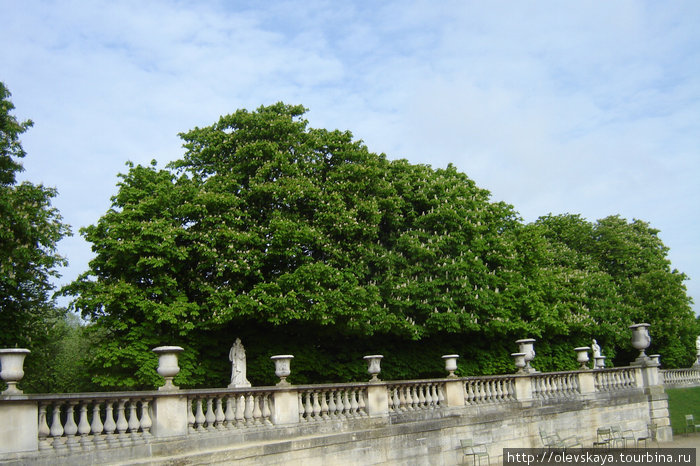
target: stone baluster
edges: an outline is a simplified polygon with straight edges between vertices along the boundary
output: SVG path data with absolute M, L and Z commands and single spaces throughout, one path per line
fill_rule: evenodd
M 216 403 L 215 408 L 215 426 L 217 430 L 223 430 L 225 427 L 224 423 L 226 419 L 223 408 L 223 396 L 217 396 L 215 402 Z
M 246 426 L 252 426 L 254 423 L 254 419 L 253 415 L 254 409 L 254 398 L 252 394 L 249 394 L 246 398 L 245 410 L 244 412 L 245 422 Z
M 214 411 L 214 407 L 213 405 L 214 401 L 214 397 L 206 397 L 206 411 L 205 416 L 206 428 L 208 431 L 212 431 L 216 429 L 215 425 L 216 419 L 216 415 Z
M 235 426 L 235 397 L 232 395 L 227 397 L 226 401 L 225 416 L 226 427 L 231 428 Z
M 84 449 L 90 446 L 91 440 L 89 436 L 91 429 L 90 423 L 88 421 L 88 401 L 84 401 L 80 403 L 79 422 L 77 428 L 77 432 L 80 436 L 80 444 Z
M 110 400 L 106 400 L 105 415 L 104 431 L 106 435 L 105 439 L 107 440 L 108 445 L 113 446 L 116 442 L 114 435 L 116 428 L 116 424 L 113 415 L 113 407 L 114 401 Z
M 188 432 L 192 433 L 195 432 L 196 428 L 195 423 L 196 423 L 196 419 L 193 410 L 195 409 L 196 399 L 194 399 L 190 402 L 193 404 L 188 403 Z
M 262 413 L 264 424 L 268 425 L 272 425 L 271 417 L 270 400 L 270 395 L 266 393 L 267 394 L 261 395 L 262 399 L 263 407 Z
M 138 433 L 140 426 L 140 421 L 137 414 L 138 402 L 136 399 L 130 399 L 129 402 L 129 410 L 128 429 L 133 443 L 142 442 L 143 438 L 138 435 Z
M 312 402 L 313 416 L 315 420 L 320 420 L 321 406 L 318 399 L 319 397 L 320 391 L 316 390 L 311 393 L 312 397 Z
M 358 410 L 361 416 L 367 416 L 366 397 L 366 393 L 363 389 L 358 392 Z
M 253 413 L 254 424 L 258 425 L 263 423 L 262 414 L 262 395 L 252 395 L 253 399 L 254 408 Z
M 90 431 L 93 442 L 94 445 L 99 448 L 105 443 L 105 437 L 103 432 L 104 428 L 101 418 L 100 408 L 101 402 L 100 400 L 95 400 L 92 407 L 92 420 L 90 426 Z
M 77 439 L 74 437 L 78 430 L 77 424 L 75 423 L 74 414 L 76 403 L 72 401 L 67 403 L 66 410 L 66 422 L 64 426 L 64 434 L 66 437 L 66 446 L 70 449 L 75 449 L 77 446 Z
M 396 387 L 393 389 L 394 395 L 394 399 L 393 397 L 394 403 L 393 402 L 394 411 L 398 412 L 403 409 L 402 404 L 402 399 L 400 391 L 400 387 Z
M 50 431 L 50 434 L 52 438 L 52 445 L 55 450 L 66 448 L 62 441 L 62 437 L 64 433 L 64 429 L 61 420 L 61 407 L 59 403 L 53 404 L 53 414 Z
M 141 415 L 140 422 L 142 434 L 145 440 L 152 436 L 151 435 L 152 420 L 150 416 L 149 407 L 149 401 L 150 400 L 146 399 L 141 402 Z
M 328 396 L 328 392 L 322 391 L 320 394 L 321 402 L 320 400 L 321 414 L 321 418 L 325 420 L 329 419 L 330 418 L 329 413 L 329 405 L 327 400 Z
M 235 412 L 236 426 L 241 428 L 245 422 L 245 396 L 242 394 L 237 397 L 236 402 L 236 414 Z
M 194 398 L 195 408 L 195 429 L 200 432 L 205 432 L 205 427 L 206 417 L 203 410 L 203 400 L 200 398 Z
M 43 402 L 39 405 L 38 413 L 39 411 L 38 430 L 38 450 L 45 450 L 51 448 L 50 442 L 48 438 L 50 434 L 50 431 L 47 420 L 47 408 L 51 405 L 47 403 Z
M 116 426 L 118 433 L 118 437 L 121 444 L 124 445 L 128 444 L 128 440 L 126 435 L 126 431 L 128 428 L 128 423 L 126 419 L 125 412 L 125 405 L 127 400 L 123 399 L 119 399 L 117 407 L 117 419 Z

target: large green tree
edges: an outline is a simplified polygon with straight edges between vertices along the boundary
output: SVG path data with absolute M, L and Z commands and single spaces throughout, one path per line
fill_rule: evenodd
M 110 209 L 96 224 L 81 230 L 96 254 L 87 271 L 65 290 L 103 339 L 94 352 L 94 380 L 103 387 L 122 388 L 156 386 L 154 345 L 177 344 L 184 347 L 178 383 L 188 386 L 223 384 L 228 376 L 227 351 L 235 337 L 241 337 L 248 350 L 249 376 L 254 383 L 273 383 L 270 354 L 294 353 L 293 382 L 361 379 L 363 354 L 384 353 L 386 378 L 441 375 L 440 355 L 451 351 L 463 355 L 462 374 L 501 373 L 511 370 L 515 339 L 535 336 L 543 369 L 574 368 L 573 348 L 596 336 L 605 344 L 622 344 L 614 335 L 627 335 L 626 320 L 616 318 L 622 284 L 596 252 L 598 238 L 589 223 L 576 218 L 548 219 L 524 226 L 511 205 L 490 201 L 490 194 L 452 166 L 440 170 L 372 153 L 348 132 L 310 128 L 303 118 L 304 107 L 279 104 L 249 112 L 244 109 L 223 117 L 213 125 L 183 133 L 185 156 L 166 167 L 133 165 L 122 176 Z M 683 288 L 673 288 L 672 295 L 682 300 Z M 581 243 L 568 244 L 568 234 Z
M 51 200 L 57 194 L 54 189 L 30 183 L 17 181 L 17 174 L 23 170 L 21 159 L 26 156 L 19 137 L 32 125 L 31 121 L 20 122 L 11 113 L 14 108 L 9 90 L 0 81 L 0 327 L 0 347 L 28 347 L 35 353 L 27 361 L 28 375 L 23 385 L 31 389 L 37 375 L 33 368 L 43 367 L 48 358 L 45 350 L 50 342 L 52 329 L 61 323 L 65 310 L 58 308 L 53 299 L 51 277 L 58 276 L 57 267 L 66 263 L 56 250 L 56 243 L 70 232 L 57 210 L 51 206 Z

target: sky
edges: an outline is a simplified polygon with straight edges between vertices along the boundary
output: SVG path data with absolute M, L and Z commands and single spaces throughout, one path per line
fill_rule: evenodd
M 127 162 L 146 164 L 155 158 L 161 166 L 185 154 L 178 133 L 213 124 L 222 115 L 280 102 L 305 105 L 311 127 L 349 130 L 373 152 L 439 168 L 451 163 L 492 194 L 492 200 L 509 202 L 527 223 L 547 214 L 579 214 L 592 222 L 610 215 L 649 222 L 668 248 L 672 267 L 688 275 L 688 295 L 700 302 L 700 1 L 614 1 L 320 1 L 70 1 L 0 0 L 0 79 L 11 91 L 17 119 L 32 119 L 35 125 L 21 137 L 27 156 L 21 178 L 58 189 L 54 203 L 75 234 L 59 243 L 59 252 L 70 261 L 56 285 L 67 284 L 87 269 L 92 252 L 77 231 L 96 222 L 107 211 Z

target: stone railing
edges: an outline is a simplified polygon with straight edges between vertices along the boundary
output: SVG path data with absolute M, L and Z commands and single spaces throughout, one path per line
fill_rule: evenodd
M 152 422 L 149 405 L 153 399 L 153 392 L 120 392 L 118 393 L 99 393 L 32 396 L 32 400 L 38 405 L 38 424 L 36 428 L 38 436 L 38 450 L 88 450 L 105 446 L 127 446 L 145 442 L 152 436 L 151 431 Z
M 292 385 L 288 383 L 290 355 L 273 358 L 280 381 L 276 386 L 260 387 L 183 390 L 174 385 L 173 378 L 179 370 L 175 351 L 157 369 L 165 379 L 165 385 L 156 391 L 61 394 L 23 394 L 15 385 L 22 376 L 15 376 L 15 384 L 0 395 L 0 463 L 8 458 L 22 462 L 22 458 L 62 458 L 59 462 L 91 464 L 116 457 L 136 458 L 153 455 L 154 447 L 170 441 L 186 442 L 204 439 L 212 445 L 243 441 L 248 438 L 293 428 L 307 435 L 320 431 L 349 429 L 369 418 L 374 426 L 384 418 L 387 423 L 444 418 L 455 410 L 492 410 L 504 406 L 508 410 L 522 406 L 554 406 L 561 402 L 570 407 L 572 401 L 603 400 L 621 396 L 627 399 L 644 397 L 645 389 L 655 387 L 663 392 L 662 383 L 673 384 L 697 383 L 700 379 L 700 370 L 659 371 L 658 364 L 618 368 L 544 373 L 522 370 L 510 375 L 470 377 L 456 377 L 451 365 L 445 367 L 451 375 L 438 379 L 394 381 L 380 381 L 379 355 L 374 355 L 367 371 L 373 376 L 369 382 L 332 384 Z M 650 421 L 667 423 L 668 412 L 660 408 L 658 416 Z M 286 358 L 284 366 L 278 361 Z
M 515 383 L 516 378 L 513 376 L 490 376 L 488 377 L 472 377 L 463 379 L 463 387 L 465 398 L 465 404 L 469 405 L 472 404 L 496 403 L 516 400 Z
M 603 392 L 607 392 L 619 390 L 632 389 L 639 387 L 639 377 L 638 373 L 639 369 L 632 367 L 624 367 L 622 368 L 614 368 L 595 372 L 595 385 L 596 391 Z
M 539 399 L 573 398 L 581 394 L 579 379 L 581 373 L 577 372 L 554 372 L 552 373 L 537 373 L 532 375 L 532 392 L 534 398 Z
M 664 385 L 668 387 L 683 386 L 700 386 L 700 366 L 699 368 L 677 369 L 660 370 L 660 375 Z
M 367 417 L 366 401 L 367 397 L 367 384 L 334 384 L 328 385 L 297 386 L 299 422 L 310 422 Z
M 422 380 L 420 381 L 410 381 L 392 382 L 387 385 L 388 397 L 388 408 L 390 412 L 395 412 L 432 409 L 436 409 L 445 405 L 445 380 Z
M 272 391 L 264 388 L 254 388 L 242 389 L 211 390 L 193 390 L 187 391 L 188 417 L 188 432 L 220 431 L 226 429 L 239 429 L 252 426 L 271 425 L 271 407 Z

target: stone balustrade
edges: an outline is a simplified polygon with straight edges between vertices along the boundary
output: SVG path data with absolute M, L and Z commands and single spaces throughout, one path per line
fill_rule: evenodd
M 465 405 L 475 404 L 494 403 L 513 401 L 516 400 L 515 380 L 515 376 L 491 376 L 489 377 L 470 377 L 463 380 L 463 386 L 465 397 Z
M 187 391 L 188 417 L 188 432 L 220 431 L 228 429 L 239 429 L 253 426 L 272 425 L 271 418 L 271 400 L 273 391 L 262 388 L 260 389 L 246 388 L 248 389 L 202 390 L 193 390 Z
M 444 406 L 445 398 L 445 380 L 423 380 L 419 381 L 411 381 L 393 382 L 387 385 L 389 407 L 389 411 L 396 413 L 404 411 L 408 411 L 432 409 L 436 409 Z
M 197 439 L 214 439 L 212 445 L 263 437 L 267 434 L 282 436 L 291 429 L 304 435 L 352 428 L 368 421 L 374 426 L 434 419 L 448 419 L 453 410 L 493 413 L 511 413 L 525 406 L 570 409 L 572 403 L 584 409 L 592 402 L 604 408 L 606 400 L 617 399 L 611 406 L 625 404 L 621 400 L 633 400 L 634 409 L 650 417 L 643 422 L 655 422 L 660 426 L 662 435 L 671 436 L 662 385 L 700 384 L 700 370 L 690 369 L 660 371 L 657 364 L 616 368 L 554 372 L 520 371 L 516 374 L 472 377 L 456 377 L 451 368 L 449 377 L 423 380 L 383 381 L 378 378 L 379 364 L 369 365 L 372 381 L 359 383 L 293 385 L 285 381 L 290 367 L 278 371 L 282 382 L 273 387 L 249 387 L 185 390 L 170 383 L 155 391 L 27 395 L 16 389 L 0 395 L 0 464 L 15 459 L 20 464 L 50 464 L 52 456 L 76 464 L 93 464 L 113 455 L 120 458 L 150 457 L 157 446 L 176 441 L 183 445 L 201 445 Z M 642 408 L 648 403 L 656 408 Z M 178 370 L 176 360 L 172 372 Z
M 303 386 L 297 387 L 299 419 L 300 422 L 312 422 L 343 419 L 354 419 L 368 416 L 366 407 L 367 393 L 367 384 L 332 384 L 328 385 Z
M 607 392 L 619 390 L 633 389 L 639 387 L 639 369 L 632 367 L 622 367 L 624 368 L 605 369 L 607 370 L 596 371 L 594 375 L 595 379 L 595 387 L 598 392 Z
M 700 386 L 700 368 L 690 368 L 686 369 L 674 369 L 660 370 L 660 373 L 664 386 Z

